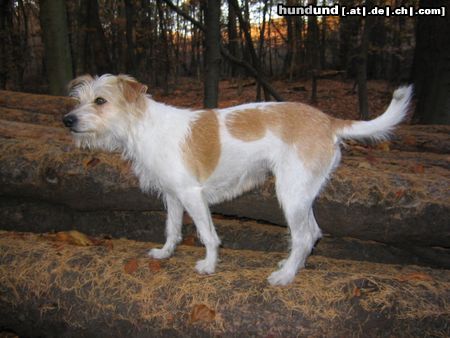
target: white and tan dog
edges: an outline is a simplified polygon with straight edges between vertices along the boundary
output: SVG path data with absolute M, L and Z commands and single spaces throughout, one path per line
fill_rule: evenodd
M 125 158 L 129 160 L 144 192 L 155 191 L 161 194 L 167 207 L 166 242 L 162 248 L 150 250 L 149 255 L 154 258 L 161 259 L 169 257 L 181 239 L 182 214 L 185 209 L 193 219 L 201 241 L 206 246 L 206 258 L 197 262 L 196 269 L 199 273 L 210 274 L 215 271 L 220 241 L 214 227 L 208 205 L 231 199 L 261 184 L 270 172 L 276 177 L 276 193 L 290 229 L 292 239 L 290 256 L 279 264 L 280 268 L 269 276 L 268 280 L 273 285 L 285 285 L 293 280 L 299 268 L 303 267 L 306 259 L 321 233 L 313 214 L 312 203 L 333 170 L 339 163 L 341 155 L 339 146 L 342 139 L 361 138 L 384 139 L 394 127 L 404 119 L 412 93 L 411 86 L 398 89 L 385 113 L 372 121 L 352 121 L 333 118 L 310 106 L 300 103 L 252 103 L 224 109 L 204 110 L 181 109 L 153 101 L 146 93 L 147 87 L 126 75 L 104 75 L 99 77 L 83 76 L 71 81 L 69 94 L 79 100 L 79 105 L 64 117 L 64 123 L 71 131 L 78 146 L 112 151 L 121 150 Z

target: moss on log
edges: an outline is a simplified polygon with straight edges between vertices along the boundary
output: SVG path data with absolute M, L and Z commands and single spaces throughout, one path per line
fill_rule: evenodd
M 196 336 L 330 336 L 338 337 L 359 336 L 449 336 L 450 273 L 445 270 L 331 259 L 318 256 L 310 258 L 306 267 L 296 278 L 292 285 L 285 287 L 271 287 L 265 279 L 283 255 L 251 251 L 221 250 L 221 261 L 215 274 L 206 277 L 196 274 L 193 269 L 194 263 L 204 255 L 203 249 L 181 245 L 172 258 L 159 262 L 147 258 L 145 252 L 155 244 L 121 240 L 106 240 L 90 239 L 82 246 L 72 245 L 64 240 L 66 236 L 0 232 L 0 327 L 7 327 L 22 336 L 138 336 L 167 337 Z

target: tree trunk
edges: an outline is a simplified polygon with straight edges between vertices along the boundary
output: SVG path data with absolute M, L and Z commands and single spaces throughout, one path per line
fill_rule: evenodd
M 357 16 L 348 16 L 340 18 L 339 29 L 339 60 L 340 68 L 346 71 L 347 76 L 353 77 L 356 73 L 354 65 L 354 59 L 353 55 L 355 51 L 357 44 L 356 40 L 358 35 L 360 26 L 361 18 Z M 355 0 L 342 0 L 339 4 L 344 5 L 348 8 L 355 6 Z
M 126 55 L 126 63 L 127 73 L 136 76 L 136 70 L 137 64 L 136 66 L 135 49 L 136 40 L 135 29 L 135 18 L 134 20 L 135 13 L 134 6 L 132 0 L 125 0 L 126 29 L 127 52 Z
M 418 100 L 414 116 L 420 123 L 433 124 L 450 124 L 450 47 L 450 27 L 449 14 L 445 17 L 427 16 L 421 16 L 417 18 L 416 37 L 416 46 L 414 58 L 413 73 L 413 78 L 415 85 L 415 93 Z M 445 6 L 449 2 L 445 0 L 437 0 L 432 2 L 420 0 L 420 8 L 436 7 Z
M 368 54 L 370 42 L 370 33 L 372 28 L 373 22 L 373 18 L 369 14 L 365 19 L 360 43 L 359 52 L 356 58 L 357 68 L 358 99 L 359 106 L 359 110 L 360 118 L 364 120 L 368 120 L 369 118 L 368 104 L 367 89 L 367 64 Z M 367 9 L 370 10 L 373 6 L 373 2 L 368 0 L 366 2 Z
M 160 33 L 160 38 L 162 49 L 160 52 L 162 65 L 162 70 L 163 70 L 161 75 L 162 79 L 162 84 L 164 95 L 169 95 L 169 84 L 170 64 L 169 45 L 167 27 L 164 13 L 161 0 L 156 0 L 157 5 Z
M 320 60 L 319 49 L 320 43 L 319 30 L 317 20 L 317 15 L 312 15 L 308 17 L 308 21 L 306 43 L 307 63 L 308 69 L 316 70 L 320 69 Z M 313 6 L 317 6 L 317 0 L 309 0 L 308 4 Z
M 111 61 L 105 33 L 100 20 L 98 0 L 92 0 L 88 1 L 82 1 L 80 8 L 80 32 L 81 36 L 79 40 L 81 44 L 83 44 L 80 69 L 83 73 L 98 74 L 113 73 L 115 72 L 115 68 Z
M 13 22 L 12 20 L 13 16 L 12 12 L 13 8 L 13 0 L 4 0 L 0 2 L 0 41 L 2 41 L 0 45 L 0 89 L 6 89 L 6 86 L 8 78 L 9 68 L 12 62 L 11 57 L 11 50 L 12 46 L 11 35 L 11 30 L 13 27 Z
M 321 69 L 325 69 L 327 68 L 326 59 L 326 51 L 327 31 L 327 16 L 323 16 L 322 19 L 320 34 L 320 64 L 319 62 L 320 66 Z M 322 5 L 322 6 L 326 6 L 326 0 L 323 0 Z
M 65 95 L 67 91 L 66 86 L 73 76 L 72 71 L 72 64 L 68 34 L 67 16 L 65 4 L 64 0 L 44 0 L 40 2 L 40 18 L 45 48 L 45 61 L 49 85 L 49 92 L 53 95 Z
M 242 58 L 239 52 L 239 39 L 237 31 L 237 19 L 234 7 L 228 2 L 228 22 L 227 26 L 228 36 L 228 49 L 231 55 L 238 59 Z M 234 63 L 230 62 L 231 70 L 231 76 L 234 77 L 238 75 L 238 69 Z
M 220 0 L 208 0 L 206 8 L 205 25 L 206 30 L 205 33 L 205 69 L 204 92 L 204 108 L 216 108 L 218 105 L 221 58 L 220 51 Z

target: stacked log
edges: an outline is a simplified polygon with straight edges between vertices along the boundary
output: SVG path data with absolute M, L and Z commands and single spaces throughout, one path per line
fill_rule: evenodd
M 306 267 L 288 287 L 272 287 L 265 280 L 282 255 L 278 253 L 261 253 L 254 251 L 221 249 L 221 260 L 217 273 L 201 277 L 192 270 L 196 260 L 202 257 L 203 249 L 181 245 L 173 258 L 163 261 L 155 261 L 145 257 L 145 251 L 156 244 L 125 240 L 83 241 L 83 247 L 66 242 L 61 234 L 54 235 L 0 232 L 0 327 L 8 327 L 25 336 L 162 337 L 256 336 L 260 337 L 315 336 L 337 337 L 362 336 L 391 336 L 395 337 L 448 336 L 450 288 L 449 271 L 333 259 L 317 256 L 311 257 Z

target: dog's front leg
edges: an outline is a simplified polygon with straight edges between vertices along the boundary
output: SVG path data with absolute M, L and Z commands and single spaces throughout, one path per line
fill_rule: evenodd
M 220 244 L 220 241 L 213 224 L 210 211 L 207 203 L 203 196 L 201 188 L 196 187 L 182 192 L 180 199 L 184 207 L 193 220 L 201 241 L 205 245 L 206 251 L 206 255 L 205 259 L 197 261 L 196 268 L 197 272 L 204 274 L 209 274 L 214 273 L 217 262 L 218 254 L 218 248 Z
M 183 209 L 182 205 L 178 199 L 169 195 L 166 195 L 165 198 L 167 210 L 166 231 L 166 241 L 163 247 L 160 249 L 155 248 L 150 250 L 148 253 L 149 256 L 156 259 L 162 259 L 170 257 L 173 253 L 175 249 L 177 244 L 181 241 L 182 237 L 181 230 L 182 225 Z

